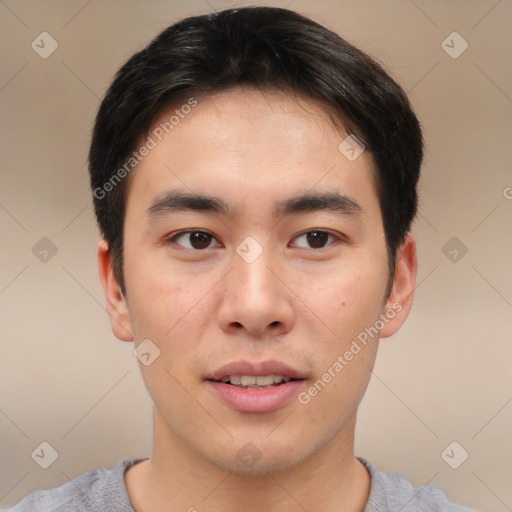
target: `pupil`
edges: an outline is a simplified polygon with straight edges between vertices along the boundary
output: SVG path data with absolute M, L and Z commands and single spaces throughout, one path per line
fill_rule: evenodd
M 323 247 L 325 244 L 328 238 L 328 233 L 324 232 L 317 231 L 313 231 L 309 233 L 308 232 L 307 237 L 308 243 L 314 248 Z
M 198 249 L 202 249 L 207 248 L 211 240 L 211 235 L 201 232 L 195 232 L 191 234 L 191 243 L 194 248 Z

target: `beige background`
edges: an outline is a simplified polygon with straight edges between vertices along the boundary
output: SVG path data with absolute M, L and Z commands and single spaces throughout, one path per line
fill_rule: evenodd
M 512 1 L 338 1 L 285 0 L 266 3 L 295 9 L 328 26 L 378 59 L 405 88 L 421 120 L 428 145 L 421 184 L 421 213 L 414 227 L 419 247 L 419 273 L 415 304 L 405 327 L 391 339 L 383 340 L 374 376 L 360 410 L 356 450 L 384 471 L 406 473 L 416 486 L 432 482 L 443 488 L 449 498 L 489 512 L 512 509 L 512 187 L 511 144 L 512 122 L 511 24 Z M 1 73 L 0 82 L 1 133 L 0 216 L 1 241 L 0 292 L 1 347 L 0 354 L 0 506 L 7 508 L 33 489 L 57 486 L 85 471 L 98 466 L 112 467 L 120 458 L 149 456 L 151 445 L 151 406 L 130 345 L 119 341 L 112 335 L 98 278 L 95 251 L 98 236 L 91 206 L 86 161 L 91 128 L 98 103 L 120 65 L 171 23 L 184 16 L 232 6 L 231 0 L 163 1 L 4 1 L 0 2 Z M 48 59 L 42 59 L 30 46 L 42 31 L 48 31 L 60 46 Z M 440 455 L 452 441 L 457 441 L 470 455 L 458 469 L 450 468 Z M 56 449 L 60 457 L 45 471 L 30 456 L 44 440 Z M 440 45 L 455 30 L 470 44 L 467 50 L 455 60 Z M 44 264 L 31 250 L 42 237 L 50 238 L 58 252 Z M 453 263 L 441 249 L 454 235 L 469 249 Z M 452 460 L 460 458 L 460 448 L 455 449 Z

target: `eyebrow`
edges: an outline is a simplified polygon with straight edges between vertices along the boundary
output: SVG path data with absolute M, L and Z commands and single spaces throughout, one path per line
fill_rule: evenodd
M 282 217 L 293 214 L 320 211 L 326 211 L 344 215 L 358 215 L 362 213 L 362 207 L 353 199 L 335 192 L 317 193 L 310 192 L 275 203 L 273 209 L 273 217 Z M 158 197 L 146 211 L 147 215 L 151 218 L 181 211 L 202 211 L 225 215 L 230 215 L 230 208 L 220 197 L 184 192 L 177 190 L 171 190 Z

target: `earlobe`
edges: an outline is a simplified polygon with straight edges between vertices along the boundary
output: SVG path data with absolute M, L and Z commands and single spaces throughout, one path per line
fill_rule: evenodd
M 107 243 L 104 239 L 100 239 L 97 248 L 97 254 L 99 274 L 100 281 L 105 295 L 107 312 L 109 316 L 113 332 L 116 337 L 123 341 L 134 341 L 126 300 L 122 293 L 120 285 L 114 275 L 111 262 L 111 257 Z
M 399 330 L 405 321 L 410 311 L 412 305 L 416 280 L 417 266 L 416 242 L 413 234 L 409 232 L 405 241 L 397 251 L 394 280 L 391 292 L 386 302 L 385 308 L 383 312 L 388 320 L 380 333 L 381 338 L 389 337 Z

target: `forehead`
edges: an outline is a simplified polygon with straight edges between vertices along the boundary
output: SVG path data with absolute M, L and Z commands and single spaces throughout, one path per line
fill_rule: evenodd
M 349 195 L 357 189 L 374 188 L 372 158 L 365 152 L 352 162 L 338 148 L 348 134 L 334 126 L 323 107 L 307 98 L 280 91 L 263 91 L 243 88 L 214 94 L 204 98 L 187 98 L 162 111 L 148 133 L 155 146 L 139 163 L 130 178 L 128 202 L 141 199 L 149 201 L 165 189 L 178 185 L 196 192 L 208 185 L 208 191 L 219 195 L 239 191 L 240 198 L 247 189 L 263 200 L 269 192 L 305 192 L 317 186 L 327 185 L 330 189 L 342 187 Z

